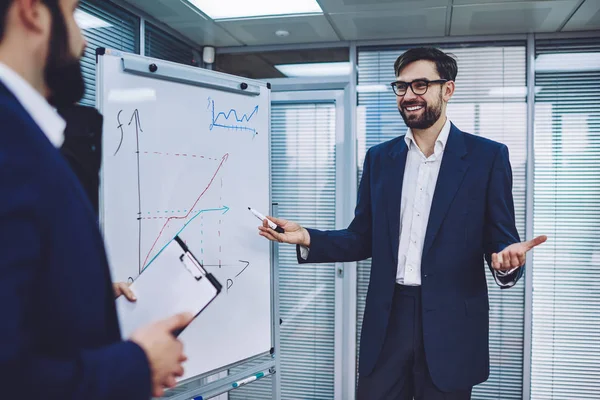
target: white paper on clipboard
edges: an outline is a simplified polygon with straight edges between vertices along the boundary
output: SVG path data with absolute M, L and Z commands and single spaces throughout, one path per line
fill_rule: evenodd
M 179 313 L 188 312 L 196 316 L 220 293 L 221 286 L 212 275 L 208 274 L 180 239 L 176 237 L 141 274 L 130 287 L 137 298 L 137 302 L 131 302 L 121 295 L 116 301 L 116 306 L 123 338 L 129 338 L 136 329 Z

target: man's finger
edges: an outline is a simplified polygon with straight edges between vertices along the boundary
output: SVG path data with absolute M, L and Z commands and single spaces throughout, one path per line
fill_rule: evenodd
M 172 388 L 176 386 L 177 383 L 175 377 L 173 376 L 169 376 L 165 381 L 164 386 L 168 388 Z
M 518 254 L 515 252 L 514 252 L 510 254 L 510 263 L 511 268 L 515 268 L 519 266 L 520 266 L 519 261 Z
M 547 241 L 547 236 L 545 235 L 541 235 L 524 243 L 525 247 L 526 247 L 526 251 L 528 251 L 539 245 Z
M 276 224 L 280 226 L 281 226 L 285 225 L 287 221 L 282 219 L 277 218 L 270 216 L 265 217 L 270 220 Z
M 498 255 L 497 253 L 493 253 L 492 256 L 492 268 L 496 269 L 496 271 L 499 267 L 498 259 Z
M 260 231 L 259 234 L 260 235 L 268 239 L 269 240 L 273 241 L 277 241 L 270 232 Z
M 127 284 L 120 284 L 119 286 L 122 294 L 130 301 L 135 302 L 137 299 L 135 295 L 131 289 Z
M 519 266 L 523 266 L 525 264 L 526 260 L 526 258 L 525 253 L 522 252 L 518 253 L 519 265 Z
M 184 370 L 182 366 L 178 366 L 175 371 L 174 374 L 176 377 L 180 377 L 183 376 L 184 372 Z
M 504 264 L 505 262 L 505 257 L 501 251 L 497 256 L 498 268 L 496 269 L 501 270 L 503 270 L 505 266 Z
M 154 386 L 153 391 L 153 397 L 161 398 L 164 394 L 164 390 L 163 388 L 158 386 Z
M 189 313 L 181 313 L 172 316 L 167 319 L 162 321 L 162 325 L 167 331 L 172 332 L 184 328 L 191 322 L 193 318 L 193 314 Z

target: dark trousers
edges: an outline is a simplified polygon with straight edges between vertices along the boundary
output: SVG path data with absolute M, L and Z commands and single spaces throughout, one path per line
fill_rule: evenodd
M 463 391 L 447 393 L 436 388 L 430 376 L 424 352 L 423 339 L 421 296 L 421 287 L 415 287 L 396 285 L 391 313 L 384 344 L 373 372 L 367 376 L 359 376 L 357 395 L 357 400 L 414 400 L 467 400 L 471 399 L 471 389 Z

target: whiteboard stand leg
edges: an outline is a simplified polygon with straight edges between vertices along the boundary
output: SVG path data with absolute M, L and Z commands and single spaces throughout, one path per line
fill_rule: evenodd
M 272 292 L 273 299 L 272 303 L 273 307 L 273 347 L 274 351 L 272 356 L 275 362 L 275 372 L 272 379 L 272 396 L 273 400 L 277 400 L 281 399 L 281 367 L 280 354 L 281 348 L 280 327 L 281 323 L 279 309 L 279 247 L 277 242 L 271 242 L 272 262 L 272 274 L 271 274 L 273 281 L 272 286 L 273 294 Z M 272 213 L 271 215 L 277 218 L 279 217 L 279 207 L 278 203 L 272 203 Z

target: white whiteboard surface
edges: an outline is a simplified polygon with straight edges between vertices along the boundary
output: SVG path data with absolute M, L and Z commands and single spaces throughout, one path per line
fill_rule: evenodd
M 269 351 L 272 345 L 270 244 L 256 233 L 259 220 L 248 211 L 249 206 L 268 214 L 270 209 L 269 145 L 270 91 L 263 83 L 245 80 L 260 86 L 260 95 L 252 96 L 123 72 L 123 58 L 157 64 L 159 69 L 180 70 L 188 76 L 198 73 L 198 69 L 143 57 L 109 51 L 98 59 L 97 106 L 104 116 L 102 191 L 103 230 L 114 282 L 135 279 L 144 268 L 152 268 L 152 258 L 178 233 L 202 263 L 224 286 L 223 291 L 180 336 L 187 356 L 183 380 L 215 370 Z M 241 79 L 203 69 L 201 80 L 212 81 Z

